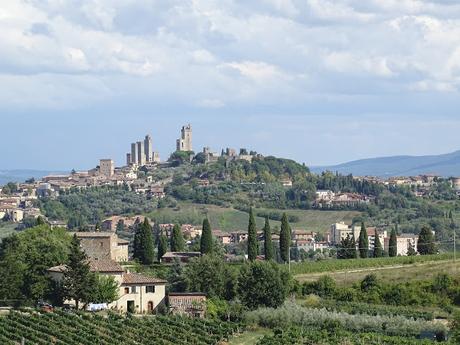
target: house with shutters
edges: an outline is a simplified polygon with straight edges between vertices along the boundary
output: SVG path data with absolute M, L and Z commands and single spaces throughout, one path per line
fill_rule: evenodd
M 113 277 L 118 284 L 119 288 L 117 300 L 109 304 L 108 308 L 121 312 L 128 312 L 144 314 L 154 314 L 159 306 L 165 303 L 166 289 L 166 282 L 168 281 L 123 270 L 123 267 L 113 260 L 107 259 L 99 259 L 89 258 L 90 271 L 101 275 Z M 48 272 L 52 279 L 58 283 L 62 281 L 66 267 L 64 264 L 59 266 L 51 267 Z M 70 304 L 74 304 L 74 301 L 65 301 Z

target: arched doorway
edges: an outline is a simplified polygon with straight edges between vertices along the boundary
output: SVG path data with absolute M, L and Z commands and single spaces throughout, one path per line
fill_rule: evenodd
M 154 303 L 151 301 L 148 302 L 148 308 L 147 306 L 148 312 L 149 313 L 153 313 L 154 309 Z

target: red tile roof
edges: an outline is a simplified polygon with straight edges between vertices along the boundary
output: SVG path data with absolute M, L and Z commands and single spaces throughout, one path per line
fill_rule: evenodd
M 166 280 L 158 279 L 159 278 L 150 277 L 135 273 L 127 273 L 123 275 L 123 280 L 122 284 L 126 285 L 137 284 L 166 284 L 167 282 Z

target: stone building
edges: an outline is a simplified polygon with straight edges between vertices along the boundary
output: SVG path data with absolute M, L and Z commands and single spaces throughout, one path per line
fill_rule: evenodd
M 206 311 L 206 295 L 202 293 L 168 293 L 168 303 L 171 314 L 176 315 L 186 315 L 192 317 L 204 318 Z
M 108 177 L 112 177 L 114 174 L 114 169 L 115 171 L 114 165 L 114 161 L 111 159 L 101 159 L 100 161 L 99 170 L 100 174 L 105 176 Z
M 144 148 L 144 143 L 140 141 L 138 142 L 137 143 L 137 163 L 140 167 L 141 166 L 145 165 L 146 162 Z
M 144 147 L 145 159 L 147 163 L 153 162 L 153 154 L 152 143 L 152 139 L 150 135 L 146 135 L 144 141 Z
M 131 143 L 131 164 L 137 164 L 138 160 L 137 148 L 137 144 L 135 143 Z
M 107 232 L 76 232 L 76 237 L 80 240 L 81 246 L 85 252 L 90 258 L 104 260 L 113 260 L 119 262 L 124 262 L 128 261 L 128 249 L 129 241 L 119 238 L 115 233 Z
M 186 125 L 188 126 L 183 126 L 181 130 L 181 136 L 176 142 L 176 151 L 193 151 L 192 142 L 192 129 L 190 124 Z

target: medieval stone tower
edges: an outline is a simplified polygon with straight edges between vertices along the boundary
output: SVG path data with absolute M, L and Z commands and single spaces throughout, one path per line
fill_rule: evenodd
M 190 124 L 186 125 L 188 126 L 183 126 L 181 130 L 181 136 L 176 142 L 176 150 L 179 151 L 193 151 L 192 144 L 192 129 Z

